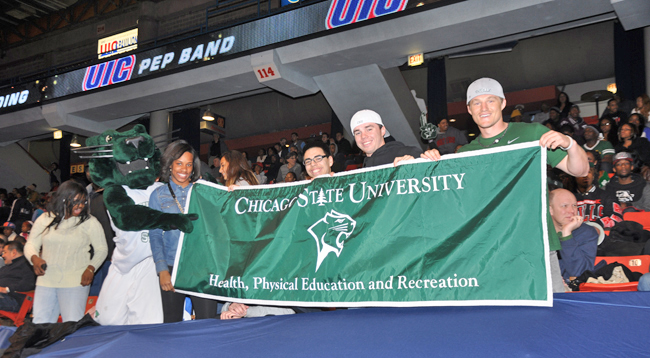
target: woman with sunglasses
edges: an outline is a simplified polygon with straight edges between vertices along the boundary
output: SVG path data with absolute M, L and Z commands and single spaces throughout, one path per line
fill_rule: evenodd
M 86 190 L 82 185 L 69 179 L 60 186 L 51 199 L 47 212 L 41 215 L 34 224 L 24 251 L 25 255 L 32 264 L 37 277 L 33 310 L 33 323 L 56 323 L 60 314 L 63 321 L 78 321 L 84 316 L 88 295 L 95 270 L 103 263 L 108 251 L 103 228 L 97 219 L 89 214 Z M 91 244 L 94 251 L 92 259 L 89 250 Z

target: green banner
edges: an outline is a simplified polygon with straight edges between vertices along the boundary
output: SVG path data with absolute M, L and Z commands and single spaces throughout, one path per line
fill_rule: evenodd
M 245 303 L 281 306 L 348 307 L 375 306 L 511 305 L 552 306 L 552 296 L 548 260 L 548 242 L 546 230 L 546 151 L 533 142 L 448 156 L 437 162 L 417 160 L 395 168 L 391 165 L 348 172 L 290 184 L 243 187 L 229 193 L 225 187 L 201 181 L 193 185 L 186 211 L 200 216 L 192 233 L 181 236 L 172 281 L 177 290 L 198 296 Z

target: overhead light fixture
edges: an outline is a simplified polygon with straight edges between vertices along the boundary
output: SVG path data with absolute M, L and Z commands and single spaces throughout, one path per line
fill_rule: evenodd
M 63 136 L 62 130 L 58 130 L 53 132 L 53 138 L 56 139 L 62 139 L 62 135 Z
M 77 135 L 75 134 L 72 138 L 71 143 L 70 141 L 70 146 L 73 147 L 81 147 L 81 143 L 80 145 Z
M 617 88 L 616 83 L 612 83 L 607 85 L 607 91 L 612 92 L 610 93 L 616 94 L 617 90 Z
M 468 136 L 473 137 L 477 135 L 474 133 L 469 133 Z
M 453 119 L 449 119 L 449 122 L 456 122 L 456 119 L 452 118 Z
M 421 2 L 417 4 L 416 7 L 419 7 L 424 5 L 424 2 Z
M 208 121 L 213 121 L 215 120 L 215 116 L 214 115 L 210 110 L 210 108 L 208 108 L 204 113 L 202 117 L 203 120 Z

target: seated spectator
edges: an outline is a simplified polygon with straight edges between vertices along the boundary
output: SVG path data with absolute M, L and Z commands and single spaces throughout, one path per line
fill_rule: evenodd
M 274 183 L 275 181 L 275 177 L 276 179 L 281 166 L 282 166 L 277 155 L 273 155 L 267 158 L 268 161 L 270 157 L 270 163 L 267 170 L 266 174 L 267 178 L 267 183 Z
M 522 122 L 522 118 L 523 118 L 522 112 L 518 109 L 517 108 L 513 110 L 510 116 L 510 122 Z M 440 153 L 443 154 L 445 153 Z
M 609 100 L 606 109 L 600 119 L 607 119 L 611 121 L 617 125 L 627 122 L 627 114 L 619 109 L 619 104 L 617 99 L 614 98 Z
M 548 104 L 544 103 L 543 102 L 540 108 L 540 112 L 534 114 L 532 119 L 531 122 L 534 123 L 538 123 L 542 124 L 548 120 L 549 120 L 550 116 L 550 108 Z
M 289 151 L 288 146 L 286 147 L 281 143 L 277 143 L 273 145 L 279 158 L 282 164 L 286 164 L 285 158 Z M 286 139 L 282 137 L 281 142 L 283 139 L 285 144 L 286 143 Z
M 613 157 L 615 153 L 614 147 L 608 142 L 599 138 L 600 133 L 596 127 L 590 125 L 585 127 L 583 137 L 586 143 L 582 145 L 585 151 L 593 150 L 598 152 L 601 157 L 603 162 L 611 163 Z
M 640 291 L 650 291 L 650 273 L 645 273 L 639 280 L 637 290 Z
M 612 196 L 616 202 L 620 205 L 623 212 L 626 212 L 626 209 L 635 207 L 643 210 L 650 211 L 650 184 L 645 181 L 639 174 L 633 173 L 634 166 L 632 157 L 629 153 L 621 152 L 614 155 L 614 164 L 613 171 L 615 174 L 607 185 L 605 189 L 608 196 Z
M 613 197 L 608 197 L 606 192 L 598 187 L 594 182 L 597 174 L 597 169 L 590 162 L 591 167 L 589 173 L 586 177 L 576 177 L 576 190 L 575 194 L 577 201 L 579 215 L 584 218 L 584 221 L 597 223 L 602 227 L 606 229 L 612 228 L 618 222 L 623 221 L 622 212 L 616 212 L 614 206 L 615 201 Z
M 590 166 L 593 165 L 597 173 L 595 181 L 600 188 L 604 189 L 606 185 L 610 180 L 608 172 L 602 169 L 600 156 L 597 152 L 593 151 L 586 151 L 587 156 Z
M 4 241 L 8 242 L 13 241 L 17 235 L 15 231 L 16 227 L 14 223 L 10 222 L 5 222 L 3 225 L 3 234 L 7 240 Z
M 17 292 L 27 292 L 35 289 L 36 276 L 32 267 L 24 256 L 23 249 L 23 245 L 17 242 L 11 242 L 6 245 L 2 251 L 5 266 L 0 269 L 0 310 L 14 312 L 18 312 L 26 295 Z
M 297 179 L 295 173 L 294 173 L 290 171 L 285 175 L 284 182 L 286 183 L 295 182 Z
M 33 205 L 37 202 L 40 197 L 40 195 L 36 190 L 37 185 L 36 184 L 32 184 L 26 187 L 27 192 L 27 196 L 26 196 L 29 202 Z
M 265 152 L 263 148 L 260 148 L 258 151 L 258 155 L 256 159 L 257 164 L 258 163 L 262 163 L 265 161 L 266 157 L 266 156 Z
M 583 222 L 583 218 L 578 213 L 576 199 L 572 193 L 564 189 L 556 189 L 551 192 L 549 196 L 549 210 L 555 229 L 560 237 L 561 247 L 558 253 L 561 272 L 565 281 L 581 275 L 584 271 L 589 270 L 593 271 L 598 244 L 598 234 L 597 230 Z
M 346 139 L 341 131 L 340 131 L 335 134 L 335 142 L 338 148 L 339 152 L 343 154 L 343 155 L 347 155 L 352 153 L 352 147 L 349 141 Z
M 558 130 L 560 126 L 561 116 L 560 117 L 561 110 L 557 107 L 551 107 L 549 111 L 549 119 L 548 119 L 551 123 L 553 127 L 552 131 L 553 130 Z
M 32 223 L 35 222 L 38 217 L 46 211 L 46 209 L 47 201 L 43 198 L 42 198 L 37 201 L 35 205 L 36 209 L 35 209 L 31 219 Z
M 579 106 L 574 104 L 571 107 L 567 117 L 563 119 L 560 123 L 560 127 L 567 125 L 571 126 L 573 129 L 575 138 L 574 139 L 582 137 L 584 133 L 584 129 L 586 126 L 586 124 L 580 115 L 580 111 Z
M 253 167 L 255 173 L 255 177 L 257 178 L 259 184 L 266 184 L 267 180 L 266 174 L 263 172 L 262 167 L 260 164 L 254 164 Z
M 31 220 L 33 212 L 33 208 L 32 205 L 27 198 L 27 189 L 23 187 L 16 190 L 16 198 L 12 204 L 11 213 L 7 221 L 13 222 L 16 226 L 16 230 L 17 228 L 21 228 L 24 221 Z
M 323 143 L 329 144 L 330 140 L 329 134 L 326 132 L 322 132 L 321 135 L 321 139 Z
M 293 152 L 297 154 L 297 160 L 298 164 L 302 163 L 302 159 L 303 159 L 301 152 L 298 148 L 298 147 L 292 144 L 290 145 L 289 146 L 289 152 Z
M 286 157 L 287 164 L 282 165 L 279 169 L 277 176 L 276 182 L 283 182 L 288 172 L 290 171 L 294 173 L 296 178 L 302 177 L 302 167 L 297 163 L 297 159 L 298 155 L 294 152 L 290 152 Z
M 575 133 L 574 128 L 571 126 L 566 124 L 561 126 L 560 126 L 558 130 L 561 133 L 565 135 L 573 138 L 573 137 Z
M 602 137 L 609 142 L 615 147 L 618 143 L 618 125 L 613 120 L 606 118 L 602 118 L 599 123 L 599 126 L 602 133 Z
M 560 92 L 559 96 L 558 94 L 557 102 L 555 106 L 556 107 L 560 110 L 560 118 L 566 118 L 568 115 L 570 110 L 573 105 L 573 104 L 570 100 L 568 95 L 564 92 Z
M 541 124 L 543 125 L 549 129 L 552 130 L 557 130 L 553 123 L 553 122 L 549 119 L 545 121 Z
M 27 240 L 30 232 L 33 225 L 33 222 L 31 221 L 24 221 L 22 227 L 20 236 L 21 236 Z
M 433 142 L 429 144 L 429 149 L 437 148 L 441 155 L 444 154 L 455 153 L 457 146 L 464 145 L 468 143 L 466 138 L 464 134 L 459 130 L 449 125 L 448 119 L 443 119 L 438 123 L 439 132 Z
M 333 164 L 332 170 L 335 172 L 340 172 L 345 171 L 345 163 L 347 160 L 344 154 L 340 153 L 338 149 L 338 147 L 336 143 L 330 143 L 329 145 L 329 149 L 331 157 L 334 161 L 334 166 Z
M 637 113 L 633 114 L 631 114 L 628 120 L 628 122 L 637 126 L 638 130 L 641 134 L 640 136 L 641 138 L 645 138 L 646 140 L 650 140 L 650 128 L 646 127 L 646 119 L 641 115 Z
M 297 132 L 293 132 L 291 135 L 292 143 L 294 145 L 298 148 L 301 153 L 303 152 L 303 149 L 305 145 L 305 142 L 299 139 L 298 133 Z
M 0 252 L 2 252 L 1 250 L 3 250 L 6 245 L 6 241 L 4 241 L 4 238 L 1 238 L 3 236 L 1 235 L 0 234 Z M 0 268 L 4 267 L 5 265 L 5 264 L 4 260 L 0 260 Z M 16 240 L 13 241 L 17 242 Z M 24 248 L 24 245 L 23 246 Z
M 628 123 L 624 123 L 619 129 L 619 142 L 615 149 L 616 153 L 627 152 L 632 154 L 636 164 L 638 168 L 643 165 L 647 166 L 650 165 L 650 141 L 638 137 L 638 128 L 634 124 Z
M 631 112 L 631 114 L 639 113 L 640 114 L 646 118 L 650 117 L 650 97 L 646 94 L 642 94 L 641 96 L 637 97 L 636 102 L 636 106 Z
M 251 165 L 252 167 L 252 163 L 251 161 L 248 157 L 248 153 L 245 151 L 241 151 L 241 155 L 242 154 L 244 159 L 247 163 L 250 169 Z

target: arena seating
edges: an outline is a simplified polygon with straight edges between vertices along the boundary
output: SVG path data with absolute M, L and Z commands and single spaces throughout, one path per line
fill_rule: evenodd
M 18 327 L 24 324 L 24 321 L 27 314 L 32 310 L 33 304 L 34 295 L 34 291 L 30 291 L 28 292 L 18 292 L 26 295 L 24 300 L 19 311 L 18 312 L 0 311 L 0 317 L 5 317 L 12 320 L 17 328 Z
M 644 274 L 649 272 L 650 260 L 650 255 L 640 255 L 636 256 L 620 256 L 616 257 L 612 256 L 596 256 L 595 264 L 599 262 L 604 259 L 608 264 L 616 262 L 627 266 L 630 270 Z M 608 284 L 584 283 L 580 285 L 580 292 L 608 292 L 631 291 L 637 291 L 638 282 L 628 282 L 630 283 Z

